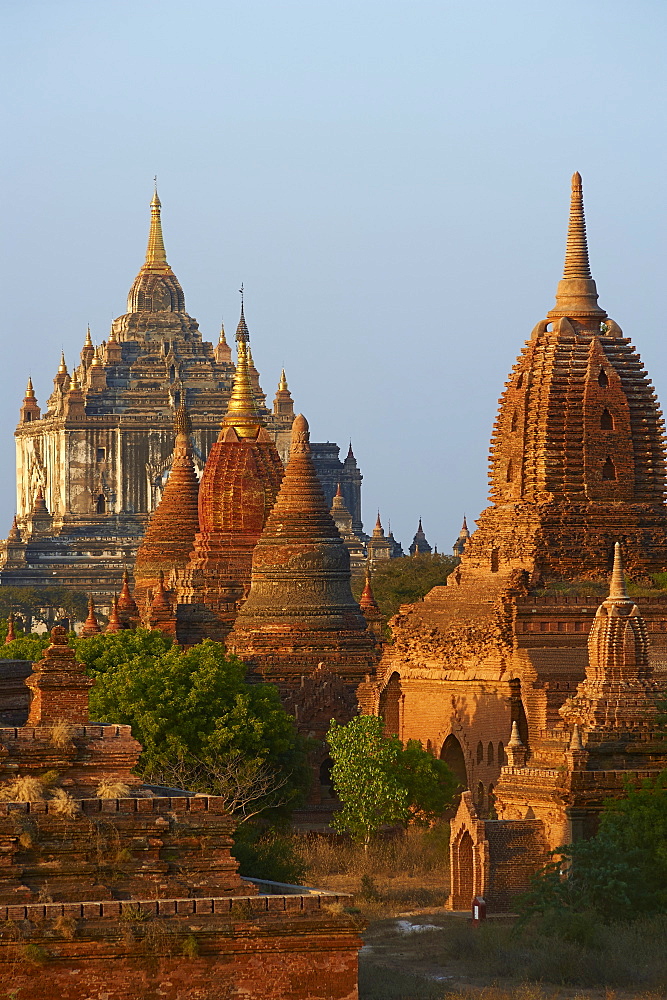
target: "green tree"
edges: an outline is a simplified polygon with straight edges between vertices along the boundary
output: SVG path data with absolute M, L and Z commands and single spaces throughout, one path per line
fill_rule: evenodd
M 35 621 L 50 629 L 60 619 L 69 618 L 72 623 L 85 620 L 87 612 L 87 597 L 85 593 L 65 587 L 9 587 L 0 587 L 0 616 L 6 618 L 11 611 L 20 616 L 27 632 L 31 632 Z
M 399 609 L 402 604 L 413 603 L 422 599 L 433 587 L 446 584 L 447 577 L 459 562 L 458 558 L 437 554 L 422 554 L 417 556 L 386 560 L 375 567 L 372 574 L 372 585 L 375 598 L 386 619 L 393 616 Z M 364 583 L 363 579 L 358 578 L 353 581 L 353 592 L 356 599 L 360 598 Z
M 333 825 L 340 832 L 349 832 L 353 838 L 363 843 L 366 851 L 373 836 L 385 825 L 415 821 L 428 822 L 440 814 L 451 801 L 458 784 L 445 762 L 436 760 L 413 739 L 404 748 L 397 736 L 384 734 L 382 719 L 374 716 L 358 716 L 343 726 L 332 720 L 327 737 L 333 761 L 332 776 L 335 789 L 343 805 L 343 809 L 334 816 Z
M 667 911 L 667 771 L 663 771 L 655 780 L 646 782 L 638 789 L 629 788 L 625 798 L 606 801 L 597 835 L 586 841 L 579 841 L 554 852 L 555 857 L 535 879 L 531 891 L 523 898 L 521 906 L 525 918 L 538 914 L 545 916 L 591 912 L 607 922 L 634 919 L 647 914 Z
M 200 791 L 219 791 L 222 780 L 229 786 L 230 760 L 242 760 L 255 790 L 258 781 L 266 786 L 265 804 L 284 811 L 297 803 L 309 781 L 305 741 L 297 733 L 292 718 L 284 711 L 276 688 L 271 685 L 245 683 L 246 666 L 234 657 L 228 657 L 222 644 L 208 640 L 184 652 L 159 633 L 141 631 L 94 637 L 77 641 L 77 652 L 97 681 L 90 695 L 91 716 L 99 721 L 130 724 L 143 749 L 139 764 L 142 776 L 159 783 L 162 775 L 196 775 Z M 238 811 L 243 814 L 244 803 L 238 798 Z

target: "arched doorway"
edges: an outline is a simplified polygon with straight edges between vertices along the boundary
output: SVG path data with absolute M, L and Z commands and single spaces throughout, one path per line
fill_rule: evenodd
M 399 674 L 394 672 L 380 697 L 379 713 L 384 723 L 384 731 L 386 735 L 396 735 L 400 737 L 400 712 L 402 697 L 402 691 Z
M 473 840 L 467 829 L 462 836 L 457 850 L 458 860 L 458 882 L 456 896 L 454 902 L 456 909 L 466 909 L 471 908 L 474 890 L 474 859 Z
M 106 512 L 106 501 L 104 496 L 101 494 L 97 497 L 96 504 L 96 513 L 99 515 L 104 515 Z
M 468 780 L 464 754 L 459 740 L 451 733 L 445 740 L 440 753 L 440 759 L 445 761 L 458 780 L 461 786 L 461 790 L 468 789 Z

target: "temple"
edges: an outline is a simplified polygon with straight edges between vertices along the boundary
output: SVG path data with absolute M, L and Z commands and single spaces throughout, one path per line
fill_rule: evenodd
M 588 661 L 584 679 L 560 708 L 559 717 L 532 739 L 530 755 L 515 720 L 492 801 L 497 818 L 490 819 L 475 803 L 471 792 L 465 792 L 453 823 L 450 845 L 452 878 L 451 909 L 467 909 L 474 896 L 482 896 L 495 912 L 510 909 L 518 894 L 529 889 L 531 876 L 550 859 L 549 852 L 595 833 L 604 801 L 624 794 L 628 785 L 638 787 L 646 780 L 655 779 L 667 765 L 667 744 L 657 729 L 657 704 L 662 688 L 649 661 L 649 638 L 645 622 L 625 586 L 620 543 L 616 544 L 609 596 L 598 607 L 588 639 Z
M 496 814 L 511 823 L 529 819 L 535 827 L 522 826 L 513 847 L 516 857 L 520 843 L 536 862 L 563 837 L 592 831 L 600 797 L 621 792 L 623 779 L 606 786 L 602 771 L 629 773 L 651 740 L 611 740 L 614 719 L 630 733 L 634 698 L 638 725 L 655 680 L 664 684 L 667 647 L 667 592 L 651 588 L 651 575 L 667 569 L 667 521 L 663 421 L 651 383 L 631 342 L 600 307 L 588 260 L 581 179 L 573 176 L 564 276 L 558 285 L 555 307 L 535 327 L 512 372 L 502 396 L 491 442 L 491 498 L 470 536 L 465 523 L 455 549 L 461 560 L 444 586 L 434 588 L 420 603 L 403 607 L 391 621 L 392 642 L 385 647 L 376 678 L 359 687 L 359 698 L 404 740 L 417 739 L 450 764 L 465 792 L 461 801 L 470 818 L 452 830 L 452 844 L 464 842 L 454 860 L 474 855 L 481 866 L 488 837 L 477 824 L 491 823 Z M 553 821 L 560 769 L 585 752 L 590 808 L 573 793 Z M 621 556 L 629 579 L 648 587 L 640 617 L 619 583 Z M 600 588 L 611 569 L 617 541 L 617 566 L 611 598 L 600 606 Z M 469 880 L 461 890 L 454 887 L 455 906 L 470 907 Z M 573 763 L 572 786 L 584 780 Z
M 99 604 L 107 609 L 120 586 L 124 567 L 132 567 L 150 516 L 161 500 L 173 458 L 173 427 L 177 410 L 186 405 L 190 424 L 191 459 L 199 479 L 229 404 L 235 370 L 223 327 L 216 347 L 203 339 L 196 320 L 187 313 L 183 290 L 167 259 L 162 229 L 161 204 L 156 190 L 151 201 L 149 236 L 145 259 L 129 292 L 126 313 L 114 320 L 107 340 L 96 346 L 88 329 L 79 359 L 69 368 L 62 355 L 52 391 L 42 411 L 29 379 L 16 433 L 17 518 L 7 539 L 0 544 L 0 584 L 15 586 L 63 585 L 93 593 Z M 338 445 L 322 444 L 318 470 L 332 498 L 340 480 L 357 533 L 361 538 L 361 475 L 351 452 L 344 464 L 338 461 Z M 255 401 L 263 424 L 283 462 L 287 460 L 294 409 L 283 371 L 272 409 L 267 409 L 256 368 L 249 364 Z M 330 489 L 334 465 L 337 479 Z

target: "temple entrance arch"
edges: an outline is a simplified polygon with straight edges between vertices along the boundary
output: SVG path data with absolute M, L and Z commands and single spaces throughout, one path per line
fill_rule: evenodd
M 389 682 L 381 693 L 379 707 L 379 714 L 383 720 L 385 734 L 401 736 L 401 707 L 403 697 L 399 673 L 395 672 L 391 676 Z
M 472 837 L 466 829 L 460 839 L 455 853 L 454 878 L 455 885 L 453 893 L 452 908 L 457 910 L 470 909 L 474 893 L 474 847 Z
M 440 759 L 445 761 L 458 780 L 463 790 L 468 789 L 468 780 L 464 754 L 460 742 L 454 734 L 450 734 L 444 741 L 440 754 Z

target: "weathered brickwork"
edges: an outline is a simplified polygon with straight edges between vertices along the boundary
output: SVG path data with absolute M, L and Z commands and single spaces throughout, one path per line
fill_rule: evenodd
M 0 729 L 0 982 L 7 993 L 31 1000 L 51 1000 L 55 994 L 78 1000 L 184 1000 L 289 1000 L 357 1000 L 357 958 L 360 924 L 343 910 L 349 899 L 293 886 L 293 894 L 271 895 L 271 884 L 242 879 L 230 850 L 235 826 L 221 798 L 184 792 L 164 797 L 132 775 L 141 749 L 127 726 L 90 724 L 87 707 L 89 684 L 62 628 L 54 628 L 50 647 L 27 681 L 33 693 L 28 725 Z M 0 696 L 11 694 L 19 674 L 7 668 L 0 677 Z
M 52 1000 L 56 995 L 78 1000 L 209 1000 L 357 1000 L 357 953 L 360 946 L 359 926 L 353 917 L 338 914 L 349 898 L 316 893 L 306 895 L 156 900 L 0 906 L 0 983 L 9 992 L 15 989 L 22 1000 Z
M 504 857 L 525 858 L 522 880 L 541 852 L 593 832 L 604 797 L 622 793 L 624 779 L 640 780 L 666 759 L 652 729 L 640 726 L 640 718 L 667 677 L 667 598 L 661 595 L 642 601 L 643 625 L 627 600 L 600 606 L 594 583 L 609 574 L 617 541 L 631 579 L 642 581 L 667 568 L 667 522 L 663 421 L 651 384 L 631 343 L 600 307 L 588 262 L 580 178 L 574 175 L 564 277 L 558 285 L 555 308 L 536 327 L 506 386 L 491 444 L 491 502 L 470 538 L 462 529 L 459 564 L 444 587 L 435 588 L 422 602 L 401 609 L 391 622 L 392 642 L 386 646 L 375 679 L 361 685 L 357 693 L 363 710 L 382 714 L 387 730 L 420 741 L 449 763 L 469 793 L 457 830 L 467 859 L 495 844 L 497 875 L 477 878 L 475 891 L 494 892 L 497 906 L 506 907 L 513 891 Z M 538 823 L 539 836 L 521 851 L 522 828 L 494 823 Z M 470 906 L 468 881 L 455 904 Z M 641 658 L 643 674 L 627 679 Z M 631 647 L 634 659 L 620 662 Z

